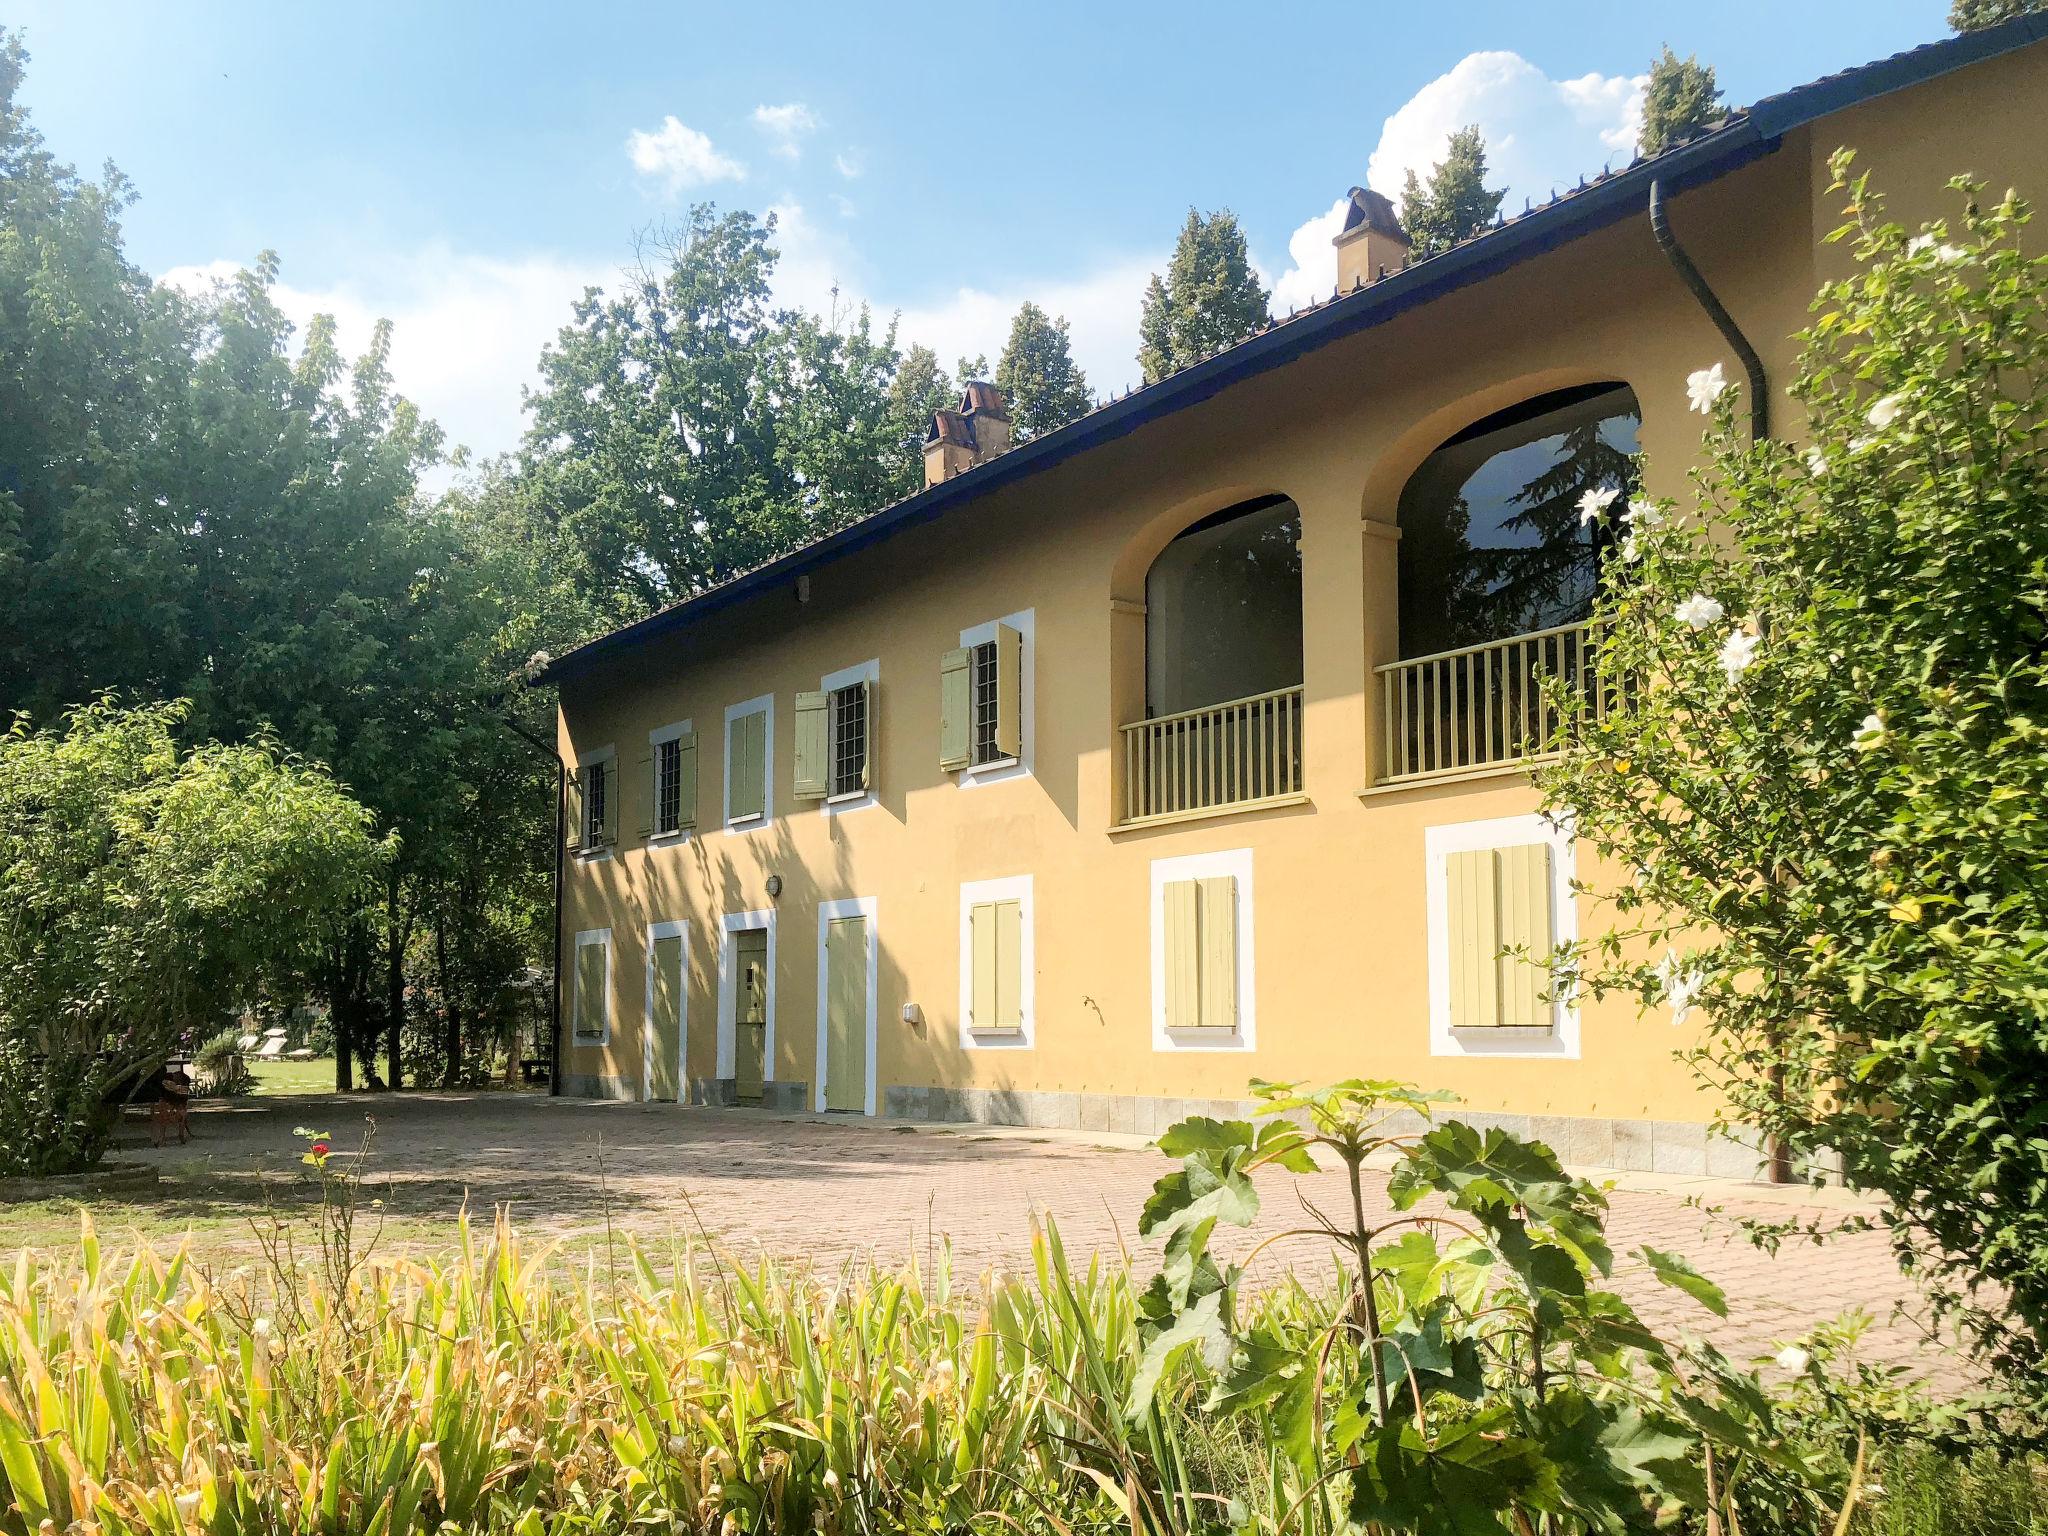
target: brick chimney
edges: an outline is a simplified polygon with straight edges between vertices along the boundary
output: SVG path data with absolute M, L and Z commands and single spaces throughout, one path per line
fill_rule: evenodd
M 1362 282 L 1367 285 L 1406 266 L 1411 243 L 1402 229 L 1391 201 L 1368 188 L 1352 187 L 1343 227 L 1333 240 L 1337 252 L 1339 293 L 1348 293 Z
M 1002 393 L 986 381 L 967 381 L 958 409 L 936 411 L 926 436 L 923 451 L 927 487 L 941 483 L 1008 450 L 1012 444 L 1012 425 Z

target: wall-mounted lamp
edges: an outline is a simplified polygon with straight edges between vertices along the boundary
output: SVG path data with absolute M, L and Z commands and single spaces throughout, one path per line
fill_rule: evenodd
M 811 592 L 811 578 L 807 573 L 796 577 L 795 589 L 796 599 L 799 604 L 809 603 Z
M 903 1005 L 901 1012 L 901 1021 L 915 1029 L 922 1030 L 925 1021 L 921 1005 L 911 1002 Z
M 766 891 L 771 900 L 779 898 L 783 888 L 783 882 L 779 874 L 770 874 L 766 882 Z

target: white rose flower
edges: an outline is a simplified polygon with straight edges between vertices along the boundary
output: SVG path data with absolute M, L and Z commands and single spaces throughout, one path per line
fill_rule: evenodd
M 1700 593 L 1696 593 L 1676 606 L 1673 617 L 1678 621 L 1687 625 L 1696 631 L 1704 630 L 1724 618 L 1725 609 L 1718 600 Z
M 1668 949 L 1657 969 L 1657 976 L 1664 1001 L 1671 1009 L 1671 1023 L 1674 1028 L 1684 1026 L 1707 982 L 1704 973 L 1696 967 L 1687 969 L 1674 952 Z
M 1702 414 L 1709 414 L 1714 403 L 1728 386 L 1722 363 L 1716 362 L 1709 368 L 1693 371 L 1686 379 L 1689 408 Z
M 1717 660 L 1730 684 L 1755 661 L 1760 642 L 1760 637 L 1740 628 L 1731 631 L 1724 641 L 1717 655 Z
M 1906 247 L 1906 253 L 1910 256 L 1931 252 L 1937 262 L 1943 265 L 1953 264 L 1964 259 L 1968 253 L 1960 247 L 1944 242 L 1938 242 L 1932 233 L 1925 233 L 1911 238 Z
M 1647 498 L 1639 497 L 1630 499 L 1624 514 L 1624 519 L 1632 529 L 1644 531 L 1663 526 L 1667 519 L 1665 509 L 1655 501 Z
M 1903 408 L 1904 397 L 1901 393 L 1892 393 L 1874 402 L 1867 413 L 1867 419 L 1871 426 L 1880 430 L 1887 428 L 1898 418 Z
M 1577 505 L 1582 526 L 1598 519 L 1619 496 L 1618 488 L 1606 487 L 1587 490 L 1579 499 Z
M 1856 751 L 1865 752 L 1876 750 L 1884 744 L 1887 734 L 1886 724 L 1880 713 L 1872 712 L 1866 716 L 1861 724 L 1852 735 L 1851 743 Z
M 1805 461 L 1808 472 L 1813 478 L 1820 478 L 1827 473 L 1829 466 L 1827 458 L 1823 450 L 1818 447 L 1813 447 L 1808 450 Z
M 1812 1360 L 1808 1351 L 1795 1345 L 1788 1345 L 1775 1355 L 1775 1362 L 1786 1371 L 1795 1374 L 1804 1372 Z

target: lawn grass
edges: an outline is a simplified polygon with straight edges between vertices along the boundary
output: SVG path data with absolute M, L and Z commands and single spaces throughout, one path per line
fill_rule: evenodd
M 253 1094 L 270 1096 L 330 1093 L 335 1090 L 335 1061 L 326 1057 L 297 1061 L 281 1059 L 261 1060 L 247 1057 L 247 1065 L 253 1081 Z

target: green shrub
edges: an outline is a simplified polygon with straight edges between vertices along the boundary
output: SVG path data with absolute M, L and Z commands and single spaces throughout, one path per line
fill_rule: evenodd
M 1688 390 L 1710 421 L 1692 508 L 1644 501 L 1587 510 L 1614 554 L 1596 611 L 1602 668 L 1624 706 L 1575 719 L 1557 743 L 1563 759 L 1538 775 L 1549 804 L 1623 878 L 1591 893 L 1605 908 L 1592 938 L 1556 960 L 1560 974 L 1596 996 L 1617 992 L 1699 1029 L 1693 1061 L 1737 1122 L 1773 1139 L 1794 1163 L 1837 1161 L 1852 1185 L 1882 1193 L 1897 1253 L 2035 1409 L 2048 1411 L 2048 952 L 2048 649 L 2048 258 L 2027 249 L 2028 206 L 1957 180 L 1957 216 L 1912 230 L 1893 220 L 1844 154 L 1834 160 L 1848 275 L 1822 288 L 1791 393 L 1803 406 L 1805 444 L 1747 443 L 1720 363 L 1694 374 Z
M 0 740 L 0 913 L 0 1166 L 0 1175 L 66 1172 L 98 1159 L 111 1127 L 105 1109 L 161 1064 L 180 1035 L 216 1024 L 226 1003 L 238 1001 L 263 982 L 310 967 L 325 936 L 360 902 L 386 851 L 371 835 L 371 816 L 324 773 L 262 742 L 184 747 L 175 735 L 187 712 L 181 703 L 124 709 L 105 699 L 71 713 L 59 728 L 35 730 L 19 718 Z
M 245 1093 L 250 1086 L 250 1078 L 240 1050 L 241 1031 L 231 1026 L 208 1038 L 193 1052 L 192 1063 L 197 1079 L 194 1090 L 222 1096 Z

